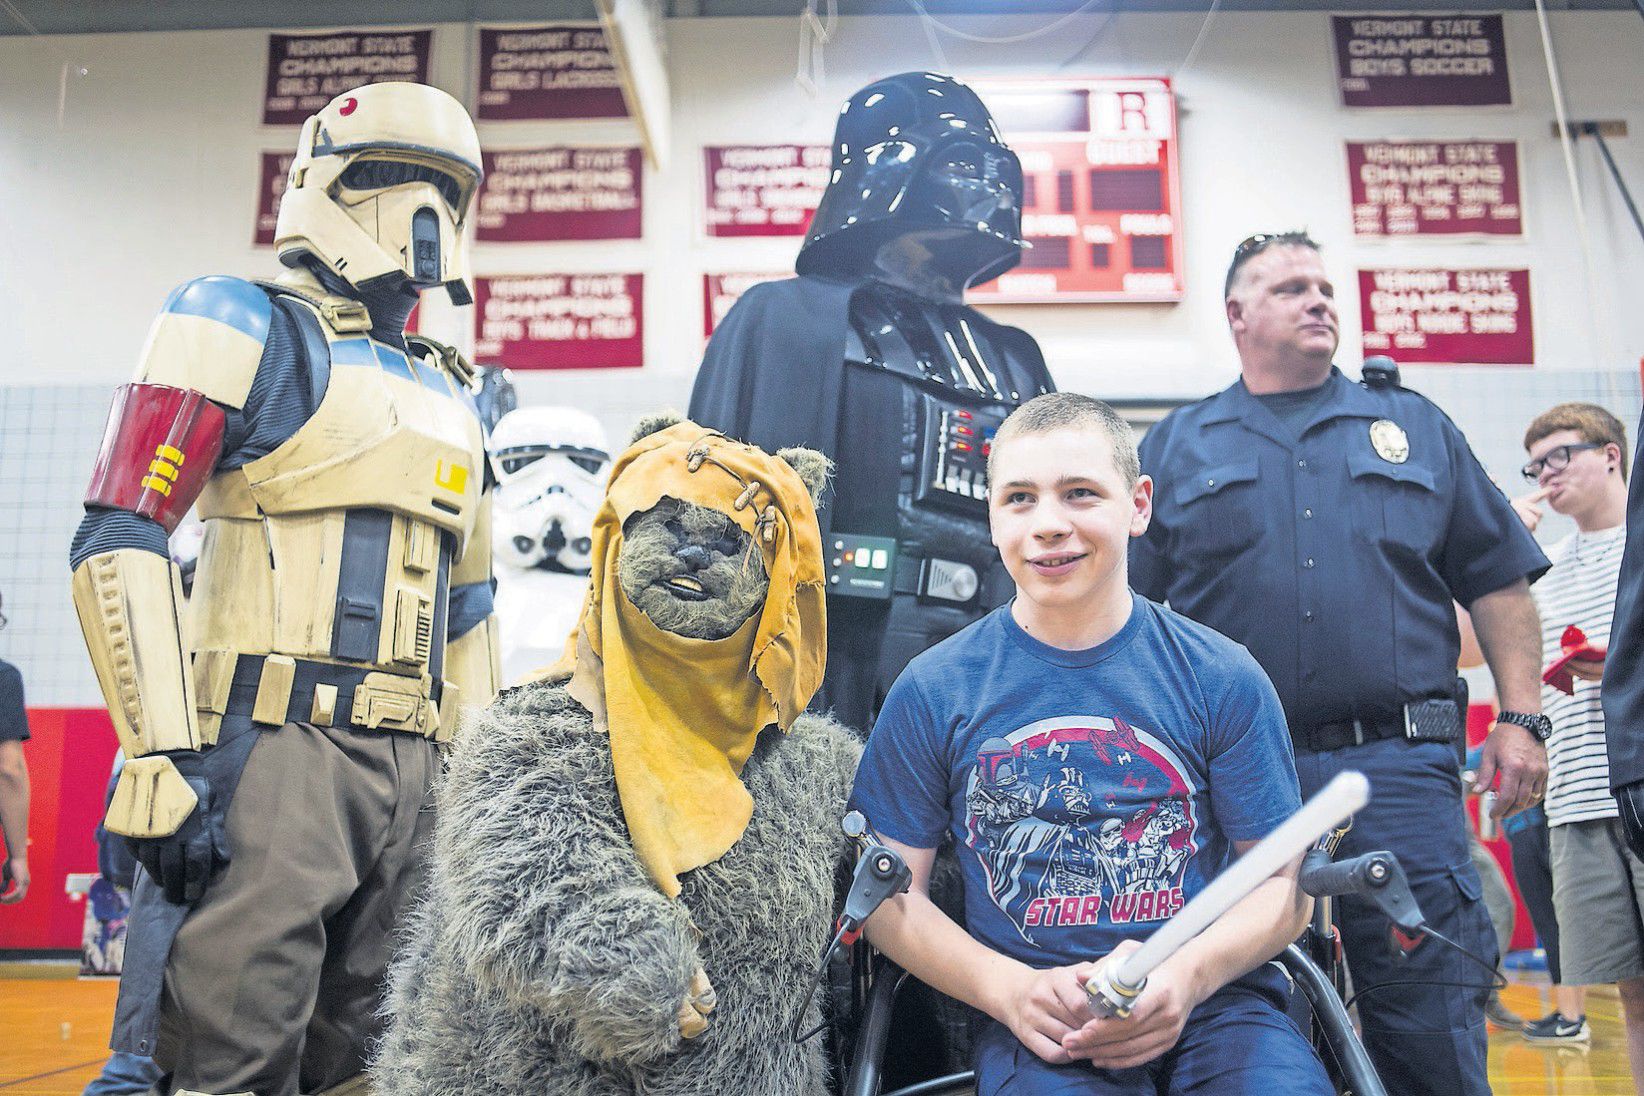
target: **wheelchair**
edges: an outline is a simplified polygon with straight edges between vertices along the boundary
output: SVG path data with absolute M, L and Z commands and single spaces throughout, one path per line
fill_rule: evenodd
M 1396 858 L 1389 852 L 1370 852 L 1346 862 L 1333 862 L 1332 855 L 1346 831 L 1345 826 L 1324 837 L 1304 858 L 1299 880 L 1303 890 L 1315 898 L 1312 918 L 1301 938 L 1272 960 L 1284 970 L 1293 988 L 1291 1013 L 1309 1036 L 1340 1096 L 1388 1096 L 1343 1003 L 1347 988 L 1340 939 L 1332 923 L 1331 898 L 1350 893 L 1375 903 L 1403 933 L 1421 933 L 1425 923 Z M 841 920 L 843 938 L 851 944 L 849 990 L 836 989 L 836 1006 L 846 1020 L 833 1031 L 837 1076 L 841 1078 L 840 1096 L 972 1096 L 975 1076 L 966 1070 L 924 1080 L 887 1092 L 883 1091 L 885 1056 L 895 1001 L 909 975 L 848 930 L 853 920 L 857 929 L 879 903 L 906 887 L 906 869 L 893 851 L 870 839 L 865 820 L 847 821 L 847 833 L 862 842 L 863 850 Z

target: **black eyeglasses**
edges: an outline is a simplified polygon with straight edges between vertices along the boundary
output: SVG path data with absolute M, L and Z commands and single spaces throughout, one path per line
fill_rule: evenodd
M 1522 467 L 1521 473 L 1528 481 L 1537 482 L 1544 468 L 1557 471 L 1567 467 L 1574 453 L 1587 450 L 1600 449 L 1604 447 L 1604 443 L 1581 443 L 1558 446 L 1551 450 L 1542 458 L 1530 461 Z

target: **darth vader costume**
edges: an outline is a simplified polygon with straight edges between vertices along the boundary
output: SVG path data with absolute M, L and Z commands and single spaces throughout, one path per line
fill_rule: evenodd
M 691 419 L 770 450 L 796 444 L 818 449 L 836 461 L 836 480 L 821 513 L 828 578 L 828 675 L 814 706 L 832 709 L 841 721 L 866 733 L 891 682 L 912 657 L 1009 599 L 1013 587 L 988 539 L 985 462 L 993 431 L 1016 406 L 1054 388 L 1037 345 L 1025 332 L 992 322 L 963 303 L 963 291 L 1011 269 L 1020 259 L 1022 171 L 979 97 L 963 83 L 935 73 L 904 73 L 869 84 L 845 102 L 835 133 L 831 177 L 797 261 L 797 278 L 755 285 L 731 310 L 710 341 L 689 405 Z

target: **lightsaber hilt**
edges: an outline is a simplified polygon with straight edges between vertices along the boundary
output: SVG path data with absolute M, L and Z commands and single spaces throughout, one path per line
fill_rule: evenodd
M 1113 1018 L 1127 1018 L 1148 981 L 1144 975 L 1135 985 L 1121 981 L 1122 976 L 1116 968 L 1121 965 L 1109 963 L 1101 966 L 1086 982 L 1086 989 L 1093 1012 L 1099 1016 Z
M 1364 806 L 1369 797 L 1369 782 L 1361 772 L 1343 771 L 1317 793 L 1302 808 L 1226 868 L 1176 914 L 1119 963 L 1106 963 L 1085 982 L 1092 1008 L 1099 1016 L 1128 1017 L 1152 970 L 1203 931 L 1258 886 L 1300 856 L 1321 837 Z

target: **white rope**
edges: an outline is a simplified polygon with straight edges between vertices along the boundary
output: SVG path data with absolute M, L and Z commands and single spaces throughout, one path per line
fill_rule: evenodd
M 1221 4 L 1221 0 L 1213 0 L 1207 12 L 1187 55 L 1178 67 L 1173 75 L 1172 80 L 1179 82 L 1183 74 L 1191 68 L 1195 61 L 1205 40 L 1210 26 Z
M 1593 328 L 1598 341 L 1599 360 L 1607 378 L 1612 369 L 1613 350 L 1605 322 L 1609 309 L 1601 306 L 1602 283 L 1597 275 L 1577 171 L 1570 121 L 1562 93 L 1561 80 L 1553 48 L 1544 0 L 1534 0 L 1559 135 L 1588 288 L 1587 297 Z

